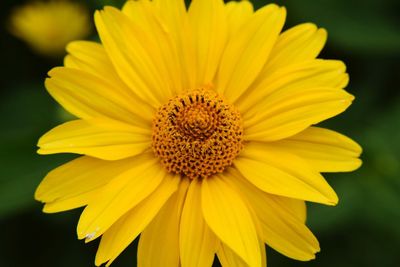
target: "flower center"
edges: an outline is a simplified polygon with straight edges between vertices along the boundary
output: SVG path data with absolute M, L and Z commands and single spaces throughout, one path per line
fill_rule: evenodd
M 179 95 L 171 99 L 165 104 L 158 109 L 153 121 L 152 147 L 154 152 L 168 171 L 174 173 L 184 175 L 190 178 L 206 178 L 217 173 L 223 172 L 226 167 L 232 164 L 234 159 L 241 150 L 243 146 L 243 128 L 240 114 L 234 106 L 228 103 L 212 90 L 202 88 Z

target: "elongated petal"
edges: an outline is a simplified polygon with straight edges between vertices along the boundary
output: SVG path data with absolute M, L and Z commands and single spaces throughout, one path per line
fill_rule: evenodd
M 180 227 L 180 244 L 181 266 L 184 267 L 207 267 L 211 266 L 217 249 L 217 239 L 204 220 L 201 208 L 201 183 L 198 179 L 192 181 L 188 190 L 183 209 Z
M 222 266 L 223 267 L 248 267 L 249 265 L 245 262 L 226 245 L 221 242 L 220 241 L 219 248 L 217 254 L 219 260 Z
M 101 78 L 86 71 L 70 68 L 59 67 L 52 69 L 49 73 L 50 78 L 46 79 L 45 84 L 48 91 L 66 110 L 80 118 L 87 119 L 97 117 L 110 118 L 130 123 L 136 125 L 140 122 L 146 125 L 151 125 L 148 114 L 140 116 L 135 108 L 132 104 L 136 103 L 133 97 L 129 97 L 121 92 L 117 84 L 113 84 L 112 80 L 106 80 Z M 148 107 L 142 110 L 148 112 Z M 144 119 L 148 122 L 141 122 Z M 144 105 L 137 105 L 140 107 Z
M 126 15 L 114 8 L 110 7 L 106 7 L 104 11 L 97 11 L 95 14 L 95 20 L 96 26 L 105 49 L 109 55 L 113 55 L 110 59 L 122 80 L 143 100 L 155 107 L 157 107 L 169 98 L 168 92 L 170 92 L 168 82 L 165 78 L 167 74 L 162 72 L 157 66 L 159 62 L 157 56 L 151 53 L 157 51 L 157 44 L 150 34 L 141 27 L 132 22 Z
M 266 247 L 264 243 L 264 241 L 260 240 L 259 243 L 260 251 L 261 255 L 261 259 L 262 263 L 261 266 L 265 266 L 266 267 L 267 265 L 267 260 Z
M 151 134 L 150 129 L 146 130 L 127 124 L 115 121 L 102 119 L 92 119 L 90 120 L 77 120 L 68 122 L 56 127 L 41 137 L 38 143 L 39 148 L 38 153 L 43 154 L 66 153 L 66 152 L 73 153 L 83 154 L 106 160 L 116 160 L 125 158 L 139 154 L 149 148 L 151 143 Z
M 201 200 L 204 217 L 208 225 L 219 239 L 246 262 L 251 267 L 261 266 L 261 257 L 258 239 L 256 229 L 252 220 L 251 215 L 246 205 L 241 199 L 240 195 L 231 188 L 224 180 L 225 178 L 221 176 L 216 176 L 211 179 L 204 179 L 202 182 L 202 193 Z
M 155 191 L 148 197 L 131 210 L 124 216 L 115 223 L 103 234 L 96 256 L 96 265 L 100 265 L 103 263 L 107 262 L 106 266 L 109 266 L 117 257 L 143 230 L 156 215 L 173 193 L 177 190 L 180 180 L 180 176 L 167 175 L 167 176 Z
M 242 178 L 234 174 L 230 181 L 236 184 L 237 188 L 241 190 L 255 212 L 262 229 L 261 234 L 263 241 L 276 250 L 285 255 L 292 258 L 305 261 L 315 258 L 315 253 L 319 251 L 319 245 L 317 240 L 308 228 L 304 225 L 304 221 L 292 213 L 292 204 L 289 199 L 265 193 L 255 187 Z
M 129 159 L 114 161 L 106 161 L 85 156 L 83 156 L 64 164 L 48 173 L 38 187 L 35 193 L 35 199 L 44 202 L 52 202 L 59 199 L 64 199 L 81 195 L 93 190 L 100 188 L 105 185 L 115 177 L 121 173 L 131 168 L 133 163 L 135 163 L 135 159 L 129 158 Z
M 271 141 L 280 140 L 294 135 L 304 130 L 310 126 L 318 123 L 341 113 L 350 106 L 354 97 L 343 90 L 328 88 L 317 88 L 298 91 L 294 89 L 285 90 L 268 97 L 266 101 L 263 101 L 263 105 L 258 106 L 257 112 L 251 119 L 244 119 L 245 135 L 245 139 L 257 141 Z
M 121 82 L 109 58 L 101 44 L 89 41 L 75 41 L 68 44 L 67 48 L 66 48 L 70 58 L 66 58 L 65 67 L 70 68 L 76 68 L 88 72 L 101 78 L 107 77 L 107 79 L 111 79 L 115 82 Z
M 55 213 L 69 210 L 85 206 L 86 205 L 94 199 L 97 195 L 100 189 L 95 189 L 80 194 L 71 196 L 61 197 L 51 202 L 45 203 L 44 207 L 43 208 L 43 212 L 48 213 Z
M 163 84 L 161 89 L 174 95 L 186 88 L 183 83 L 184 79 L 183 75 L 184 71 L 180 63 L 181 63 L 179 47 L 176 39 L 175 28 L 164 21 L 162 14 L 167 12 L 170 10 L 163 10 L 157 5 L 161 2 L 157 3 L 153 1 L 127 1 L 121 11 L 132 21 L 135 26 L 140 28 L 145 33 L 145 38 L 150 39 L 150 44 L 154 44 L 151 51 L 151 56 L 156 59 L 157 67 L 161 80 L 168 83 Z M 177 8 L 173 2 L 180 2 L 178 1 L 169 1 L 171 4 L 165 4 L 167 9 L 173 9 Z
M 348 76 L 345 72 L 345 65 L 340 61 L 315 59 L 321 50 L 326 41 L 327 32 L 323 29 L 318 29 L 314 24 L 306 23 L 294 27 L 286 31 L 280 35 L 271 53 L 271 56 L 263 68 L 256 80 L 237 103 L 243 112 L 248 108 L 254 106 L 254 101 L 262 99 L 274 90 L 278 90 L 287 84 L 294 85 L 298 84 L 302 88 L 321 86 L 337 87 L 344 88 L 348 82 Z
M 197 55 L 196 59 L 197 63 L 197 87 L 212 82 L 219 64 L 221 56 L 225 46 L 227 37 L 227 25 L 226 16 L 223 0 L 192 0 L 188 13 L 190 24 L 194 33 L 194 37 L 196 41 L 197 48 L 196 51 Z
M 271 53 L 271 57 L 263 69 L 262 74 L 266 75 L 283 67 L 305 61 L 311 60 L 316 58 L 325 44 L 327 38 L 327 34 L 326 30 L 321 28 L 319 29 L 313 23 L 304 23 L 291 28 L 282 33 L 279 37 Z
M 236 254 L 227 246 L 220 242 L 217 253 L 218 258 L 222 266 L 223 267 L 247 267 L 250 266 L 246 263 Z M 265 246 L 264 242 L 260 241 L 259 244 L 262 260 L 262 265 L 260 266 L 267 266 L 266 259 L 266 255 Z
M 151 153 L 136 157 L 136 161 L 131 169 L 121 174 L 110 182 L 104 189 L 99 192 L 98 197 L 92 202 L 90 202 L 81 215 L 77 228 L 78 238 L 81 239 L 85 238 L 87 242 L 96 238 L 105 232 L 108 228 L 128 211 L 136 206 L 153 192 L 167 175 L 167 174 L 159 165 L 158 161 L 154 159 Z
M 269 101 L 268 97 L 276 93 L 293 90 L 295 92 L 321 87 L 328 88 L 335 88 L 342 89 L 348 84 L 348 73 L 345 73 L 346 67 L 343 62 L 336 60 L 322 60 L 319 59 L 292 65 L 275 72 L 264 76 L 259 76 L 257 80 L 246 93 L 238 100 L 236 104 L 246 119 L 251 117 L 258 112 L 259 107 L 263 106 Z
M 280 197 L 281 201 L 285 201 L 286 205 L 285 205 L 290 213 L 298 218 L 301 222 L 305 223 L 307 219 L 307 208 L 306 203 L 305 201 L 291 198 Z
M 352 171 L 360 167 L 362 162 L 359 158 L 362 150 L 358 144 L 346 136 L 330 130 L 316 127 L 310 127 L 296 135 L 289 138 L 272 143 L 270 144 L 273 146 L 299 156 L 309 162 L 311 167 L 320 172 L 339 172 Z
M 174 41 L 179 56 L 176 59 L 179 64 L 181 77 L 182 87 L 185 91 L 189 88 L 196 88 L 200 85 L 197 84 L 197 78 L 198 74 L 197 63 L 195 32 L 192 31 L 185 5 L 184 0 L 178 0 L 174 1 L 166 0 L 153 0 L 154 4 L 159 10 L 158 16 L 162 18 L 163 25 L 168 29 L 168 34 L 170 34 Z
M 183 179 L 178 190 L 167 202 L 150 224 L 146 228 L 143 232 L 140 237 L 138 248 L 138 267 L 157 267 L 161 266 L 176 267 L 180 267 L 179 252 L 179 228 L 182 210 L 185 199 L 187 189 L 189 185 L 188 179 Z
M 268 58 L 271 50 L 285 21 L 286 10 L 284 9 L 272 4 L 258 10 L 240 29 L 236 36 L 232 37 L 228 43 L 222 58 L 221 64 L 217 78 L 217 91 L 225 95 L 232 103 L 245 91 L 258 75 Z
M 182 27 L 185 22 L 187 14 L 184 0 L 177 0 L 173 1 L 167 0 L 153 0 L 154 5 L 161 11 L 160 15 L 167 26 L 171 31 L 171 33 L 174 37 L 178 34 Z
M 235 1 L 231 1 L 225 4 L 225 5 L 228 22 L 229 36 L 231 38 L 236 38 L 236 34 L 240 29 L 245 22 L 252 16 L 254 11 L 252 3 L 249 1 L 241 1 L 239 2 Z
M 154 108 L 153 108 L 145 102 L 141 101 L 127 85 L 122 81 L 118 75 L 102 45 L 94 42 L 86 41 L 75 41 L 68 44 L 67 48 L 68 54 L 64 61 L 64 65 L 68 68 L 75 68 L 89 73 L 96 76 L 103 81 L 106 80 L 109 84 L 113 85 L 112 90 L 125 98 L 129 103 L 129 107 L 136 107 L 130 110 L 135 115 L 131 117 L 137 124 L 143 120 L 148 122 L 152 120 L 152 115 L 154 112 Z
M 249 143 L 234 162 L 235 166 L 246 179 L 263 191 L 273 194 L 290 197 L 303 200 L 317 202 L 329 205 L 335 205 L 338 201 L 337 196 L 330 186 L 320 174 L 309 166 L 308 163 L 295 156 L 265 144 L 257 143 Z

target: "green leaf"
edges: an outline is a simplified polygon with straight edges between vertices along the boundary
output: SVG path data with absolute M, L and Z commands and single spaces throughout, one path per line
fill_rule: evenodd
M 33 196 L 36 187 L 47 172 L 70 157 L 64 155 L 43 157 L 36 154 L 36 143 L 38 138 L 57 123 L 57 116 L 55 104 L 41 85 L 34 85 L 24 84 L 18 86 L 12 87 L 7 90 L 8 94 L 2 97 L 0 108 L 0 119 L 3 125 L 0 134 L 0 174 L 0 217 L 8 216 L 14 213 L 18 213 L 35 204 Z

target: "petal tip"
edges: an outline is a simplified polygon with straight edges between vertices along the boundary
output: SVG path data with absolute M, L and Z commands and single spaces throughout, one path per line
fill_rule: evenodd
M 335 193 L 335 196 L 331 197 L 333 198 L 328 199 L 327 205 L 331 206 L 335 206 L 339 203 L 339 199 L 337 195 Z
M 62 67 L 53 67 L 55 68 L 49 69 L 51 70 L 47 72 L 47 74 L 49 77 L 45 79 L 45 83 L 49 80 L 60 71 L 60 69 L 64 68 Z
M 321 27 L 322 28 L 318 28 L 316 32 L 318 33 L 316 34 L 322 35 L 320 36 L 325 38 L 323 39 L 327 39 L 328 33 L 326 29 Z
M 45 149 L 44 150 L 41 146 L 41 148 L 37 149 L 36 153 L 40 155 L 47 155 L 48 154 Z
M 362 160 L 358 158 L 358 159 L 355 160 L 354 168 L 351 170 L 349 171 L 354 171 L 358 169 L 363 165 L 363 161 Z

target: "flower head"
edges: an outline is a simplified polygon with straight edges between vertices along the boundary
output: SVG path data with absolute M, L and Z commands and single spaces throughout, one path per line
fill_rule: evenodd
M 65 0 L 52 0 L 48 1 L 38 1 L 30 3 L 15 9 L 10 18 L 10 30 L 13 34 L 26 42 L 37 52 L 46 55 L 53 56 L 64 55 L 65 45 L 74 40 L 84 38 L 89 34 L 90 28 L 90 23 L 88 11 L 84 6 L 76 3 Z
M 187 11 L 183 1 L 153 0 L 127 1 L 122 11 L 111 7 L 95 13 L 95 20 L 102 44 L 81 41 L 70 43 L 64 66 L 50 70 L 46 86 L 51 95 L 67 110 L 79 118 L 56 127 L 39 140 L 39 154 L 68 153 L 84 155 L 49 172 L 36 191 L 36 198 L 45 203 L 44 212 L 57 212 L 85 206 L 77 228 L 78 238 L 90 241 L 102 236 L 95 264 L 110 263 L 139 235 L 138 266 L 211 266 L 215 253 L 223 266 L 265 266 L 265 243 L 286 256 L 299 260 L 311 260 L 319 250 L 318 242 L 306 225 L 306 200 L 334 206 L 338 201 L 336 194 L 320 173 L 350 171 L 359 168 L 361 148 L 352 140 L 336 132 L 312 126 L 344 111 L 352 102 L 353 96 L 343 90 L 349 81 L 342 61 L 316 59 L 326 40 L 326 31 L 308 23 L 296 26 L 281 33 L 286 13 L 284 8 L 272 4 L 255 11 L 248 1 L 224 3 L 220 0 L 193 0 Z

